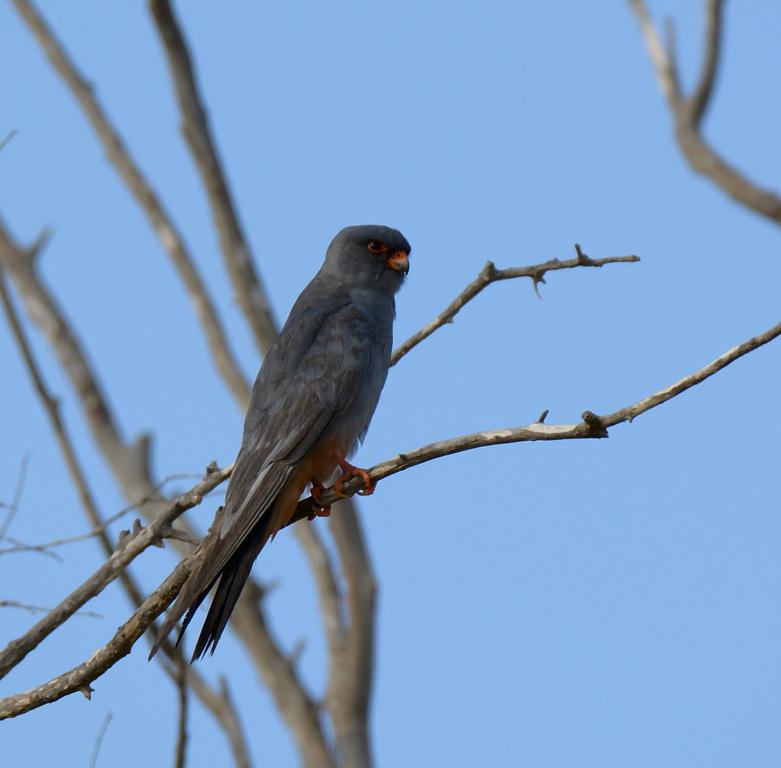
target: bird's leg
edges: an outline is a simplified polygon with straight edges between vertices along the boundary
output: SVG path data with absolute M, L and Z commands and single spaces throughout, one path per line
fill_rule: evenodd
M 321 494 L 325 490 L 323 485 L 313 480 L 311 488 L 311 495 L 314 503 L 312 505 L 312 512 L 308 516 L 308 520 L 313 520 L 319 516 L 328 517 L 331 513 L 331 505 L 322 505 L 320 501 Z
M 375 489 L 376 484 L 371 478 L 367 470 L 353 465 L 343 459 L 338 462 L 343 473 L 334 484 L 332 490 L 339 495 L 344 495 L 344 483 L 354 477 L 361 477 L 364 483 L 364 488 L 358 491 L 358 495 L 367 496 L 373 494 Z

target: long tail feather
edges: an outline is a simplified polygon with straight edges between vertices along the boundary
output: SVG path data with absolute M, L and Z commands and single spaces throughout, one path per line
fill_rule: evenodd
M 213 654 L 251 571 L 254 562 L 268 538 L 267 532 L 257 529 L 231 558 L 221 573 L 219 582 L 197 641 L 191 659 L 191 663 L 203 657 L 207 651 Z M 258 526 L 267 527 L 268 520 L 264 519 Z M 192 608 L 193 614 L 205 595 Z M 188 614 L 188 619 L 192 617 Z

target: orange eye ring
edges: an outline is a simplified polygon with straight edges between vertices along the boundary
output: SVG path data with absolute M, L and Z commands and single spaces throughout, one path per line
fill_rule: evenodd
M 384 243 L 378 240 L 372 239 L 368 241 L 367 246 L 368 250 L 373 253 L 383 253 L 388 251 L 388 246 Z

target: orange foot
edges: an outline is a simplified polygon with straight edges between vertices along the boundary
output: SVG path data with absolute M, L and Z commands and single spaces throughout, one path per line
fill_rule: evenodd
M 311 495 L 314 503 L 312 505 L 312 511 L 308 516 L 308 520 L 312 521 L 318 516 L 326 517 L 331 514 L 331 505 L 322 505 L 320 502 L 321 495 L 324 490 L 324 486 L 321 484 L 316 482 L 312 482 Z
M 344 460 L 338 461 L 343 473 L 333 485 L 333 489 L 338 495 L 345 496 L 344 491 L 344 483 L 355 477 L 361 477 L 364 483 L 364 488 L 358 491 L 358 495 L 368 496 L 374 493 L 376 484 L 371 478 L 367 470 L 362 468 L 357 467 Z

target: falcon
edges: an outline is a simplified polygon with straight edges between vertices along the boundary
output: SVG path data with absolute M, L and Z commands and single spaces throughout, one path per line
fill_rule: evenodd
M 410 245 L 399 231 L 379 224 L 342 228 L 328 247 L 323 265 L 295 302 L 284 327 L 266 355 L 253 387 L 241 445 L 223 503 L 203 543 L 202 553 L 163 624 L 150 659 L 184 614 L 176 645 L 201 604 L 216 584 L 214 595 L 192 655 L 192 662 L 215 649 L 258 555 L 267 542 L 289 522 L 307 485 L 316 501 L 341 468 L 333 488 L 338 494 L 347 480 L 360 475 L 364 482 L 364 495 L 374 491 L 369 474 L 346 460 L 367 431 L 387 376 L 392 348 L 392 327 L 395 316 L 395 296 L 409 270 Z M 329 515 L 330 507 L 315 506 L 312 514 Z

